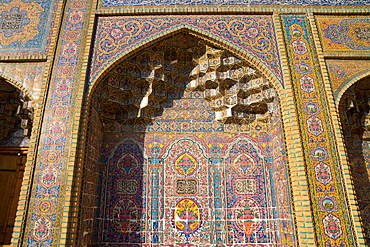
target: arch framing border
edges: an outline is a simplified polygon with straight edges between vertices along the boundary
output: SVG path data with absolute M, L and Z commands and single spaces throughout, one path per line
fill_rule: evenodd
M 178 33 L 187 30 L 191 34 L 218 46 L 225 47 L 230 51 L 239 55 L 243 59 L 245 59 L 248 63 L 252 63 L 255 68 L 261 72 L 263 76 L 271 82 L 272 82 L 278 92 L 283 89 L 282 82 L 283 78 L 279 83 L 279 78 L 273 72 L 264 62 L 259 59 L 246 49 L 233 44 L 223 37 L 219 31 L 220 36 L 216 36 L 216 35 L 201 29 L 191 23 L 181 23 L 163 31 L 157 33 L 145 40 L 142 40 L 132 46 L 128 46 L 124 51 L 116 54 L 105 64 L 99 69 L 97 74 L 90 73 L 88 94 L 88 97 L 94 89 L 95 85 L 99 83 L 102 78 L 113 69 L 114 64 L 127 58 L 135 54 L 135 51 L 142 49 Z M 279 57 L 277 41 L 275 45 L 277 55 Z M 270 15 L 262 15 L 266 17 L 270 17 Z M 272 17 L 271 19 L 271 24 L 273 25 Z M 99 41 L 95 40 L 95 44 Z
M 361 243 L 362 233 L 354 223 L 357 211 L 353 203 L 353 198 L 348 191 L 351 191 L 351 185 L 348 181 L 348 169 L 342 161 L 341 152 L 342 147 L 338 141 L 336 122 L 332 119 L 336 117 L 333 111 L 331 90 L 327 82 L 328 78 L 321 46 L 312 12 L 311 14 L 281 14 L 281 19 L 286 43 L 291 45 L 286 45 L 289 61 L 290 71 L 294 87 L 294 94 L 296 98 L 295 105 L 299 110 L 297 113 L 299 121 L 304 160 L 306 171 L 309 176 L 306 175 L 306 183 L 309 183 L 309 189 L 307 192 L 312 203 L 306 202 L 306 207 L 311 207 L 314 224 L 309 228 L 314 228 L 313 234 L 314 238 L 310 244 L 322 246 L 328 244 L 337 246 L 340 240 L 342 242 L 354 246 Z M 332 195 L 337 202 L 338 207 L 337 211 L 333 212 L 320 207 L 320 200 L 326 196 L 322 191 L 317 189 L 326 181 L 320 181 L 316 171 L 316 167 L 320 167 L 326 163 L 331 175 L 330 185 L 335 189 L 336 193 Z M 305 43 L 306 51 L 308 55 L 310 68 L 314 68 L 310 74 L 313 79 L 313 90 L 308 92 L 300 86 L 300 80 L 303 76 L 294 68 L 297 63 L 296 57 L 301 55 L 299 51 L 294 48 L 293 43 L 298 41 Z M 340 230 L 340 235 L 332 235 L 328 230 L 328 222 L 331 218 L 337 219 L 337 226 Z M 320 159 L 315 157 L 314 149 L 324 145 L 328 157 L 324 159 L 325 163 L 321 163 Z M 304 103 L 315 103 L 317 106 L 317 114 L 305 111 Z M 320 132 L 314 132 L 314 129 L 309 130 L 311 121 L 319 121 Z M 306 97 L 306 93 L 312 93 L 312 95 Z M 295 35 L 294 30 L 298 30 L 298 35 Z M 314 140 L 326 141 L 322 143 Z M 314 65 L 319 63 L 319 67 Z M 305 212 L 300 210 L 301 214 Z M 313 142 L 308 138 L 312 138 Z
M 293 209 L 295 225 L 295 229 L 298 246 L 317 246 L 315 234 L 312 230 L 314 226 L 313 220 L 312 209 L 308 203 L 310 200 L 308 180 L 305 159 L 303 155 L 303 142 L 300 130 L 300 126 L 298 120 L 298 110 L 296 104 L 297 99 L 294 93 L 293 79 L 290 73 L 289 59 L 284 38 L 284 32 L 280 15 L 278 14 L 274 14 L 274 19 L 276 34 L 278 42 L 279 50 L 282 62 L 283 75 L 285 86 L 283 96 L 285 97 L 280 96 L 280 104 L 282 121 L 285 140 L 285 144 L 287 151 L 287 163 L 289 167 L 289 176 L 291 183 L 291 200 L 293 204 Z

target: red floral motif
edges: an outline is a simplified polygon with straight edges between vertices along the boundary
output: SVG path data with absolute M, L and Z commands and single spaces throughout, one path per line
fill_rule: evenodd
M 236 203 L 235 207 L 234 216 L 236 223 L 237 228 L 246 234 L 247 237 L 249 238 L 253 232 L 254 232 L 259 228 L 260 224 L 259 217 L 260 219 L 260 211 L 258 205 L 253 199 L 249 198 L 248 199 L 244 199 Z

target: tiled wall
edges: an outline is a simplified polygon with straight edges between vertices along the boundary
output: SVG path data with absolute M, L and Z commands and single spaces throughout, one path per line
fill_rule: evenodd
M 214 120 L 214 112 L 206 100 L 198 98 L 192 98 L 192 94 L 185 92 L 181 99 L 168 100 L 163 103 L 163 110 L 153 122 L 162 122 L 161 131 L 151 129 L 152 123 L 147 127 L 147 132 L 131 130 L 126 132 L 124 127 L 116 128 L 105 126 L 104 140 L 97 143 L 90 138 L 87 150 L 87 161 L 85 175 L 85 186 L 81 232 L 83 236 L 81 245 L 120 246 L 137 243 L 146 246 L 157 243 L 163 246 L 210 246 L 215 244 L 235 246 L 249 246 L 250 242 L 258 246 L 292 246 L 296 245 L 290 196 L 290 186 L 285 155 L 285 148 L 278 102 L 275 98 L 272 120 L 264 123 L 259 127 L 238 133 L 223 128 L 223 124 Z M 101 145 L 100 172 L 91 172 L 97 164 L 92 161 L 96 145 Z M 99 177 L 99 201 L 89 193 L 96 190 L 97 175 Z M 211 132 L 205 131 L 207 125 L 214 125 L 221 125 Z M 93 128 L 97 125 L 91 124 L 89 136 L 95 136 Z M 193 122 L 179 123 L 178 118 Z M 182 131 L 175 131 L 181 127 L 186 129 Z M 92 119 L 97 119 L 94 112 Z

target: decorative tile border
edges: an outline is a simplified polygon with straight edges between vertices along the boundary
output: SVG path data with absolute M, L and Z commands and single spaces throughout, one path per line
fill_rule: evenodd
M 325 52 L 324 54 L 325 58 L 332 59 L 338 58 L 339 59 L 353 59 L 353 60 L 357 59 L 370 58 L 370 52 L 355 52 L 357 53 L 351 52 Z
M 350 172 L 347 160 L 347 153 L 344 148 L 344 142 L 342 134 L 342 129 L 340 124 L 340 120 L 334 100 L 332 90 L 330 83 L 328 70 L 325 63 L 324 55 L 316 23 L 313 14 L 308 14 L 308 18 L 311 25 L 312 33 L 315 46 L 320 67 L 328 105 L 327 107 L 330 114 L 333 127 L 334 136 L 336 141 L 336 147 L 338 151 L 338 158 L 342 174 L 343 187 L 347 196 L 346 199 L 351 219 L 354 229 L 354 235 L 356 242 L 359 246 L 365 246 L 364 232 L 361 225 L 361 220 L 359 217 L 359 209 L 357 205 L 357 201 L 355 198 L 355 193 L 353 187 L 353 181 Z
M 300 246 L 315 246 L 315 236 L 313 228 L 313 218 L 311 210 L 309 191 L 306 167 L 303 152 L 300 129 L 295 101 L 293 85 L 291 78 L 289 64 L 283 32 L 280 17 L 277 13 L 273 15 L 281 59 L 285 88 L 282 90 L 280 98 L 280 103 L 283 125 L 284 123 L 284 134 L 286 145 L 287 157 L 291 182 L 291 194 L 295 217 L 295 223 L 298 242 Z
M 288 1 L 272 0 L 261 1 L 255 0 L 243 0 L 239 1 L 233 0 L 208 0 L 210 1 L 198 0 L 179 1 L 175 0 L 146 0 L 148 1 L 138 0 L 127 1 L 123 0 L 100 0 L 99 6 L 105 8 L 125 7 L 138 6 L 161 6 L 166 5 L 170 6 L 175 5 L 179 5 L 180 2 L 183 5 L 193 6 L 200 5 L 221 5 L 225 6 L 232 5 L 262 5 L 267 6 L 271 5 L 286 6 L 343 6 L 369 5 L 368 1 L 364 0 L 338 0 L 334 1 L 322 0 L 317 1 L 315 0 L 305 0 L 301 1 L 297 0 Z
M 350 219 L 341 173 L 341 167 L 339 166 L 337 149 L 335 144 L 331 144 L 333 133 L 332 125 L 327 107 L 325 92 L 323 87 L 321 74 L 316 65 L 318 63 L 317 56 L 314 49 L 312 37 L 305 15 L 282 15 L 283 27 L 285 31 L 285 39 L 287 46 L 290 67 L 298 105 L 298 113 L 304 146 L 303 150 L 306 162 L 311 201 L 315 224 L 315 230 L 317 242 L 320 246 L 355 246 L 355 241 L 352 223 Z
M 232 6 L 214 5 L 190 6 L 176 5 L 178 6 L 136 6 L 116 8 L 99 8 L 97 13 L 101 16 L 107 15 L 130 14 L 132 15 L 137 14 L 162 14 L 167 15 L 171 13 L 188 15 L 191 14 L 203 14 L 201 13 L 214 14 L 216 13 L 221 14 L 249 14 L 258 13 L 262 14 L 281 13 L 304 13 L 337 14 L 361 14 L 370 13 L 369 7 L 365 6 L 318 6 L 268 6 L 248 5 Z
M 34 55 L 26 56 L 28 55 L 22 56 L 24 55 L 16 56 L 6 55 L 4 56 L 0 56 L 0 61 L 13 62 L 21 62 L 19 61 L 25 62 L 23 61 L 32 62 L 43 62 L 47 60 L 48 58 L 48 56 L 44 55 Z

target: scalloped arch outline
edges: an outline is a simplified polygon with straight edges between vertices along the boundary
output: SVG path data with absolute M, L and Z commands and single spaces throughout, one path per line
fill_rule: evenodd
M 106 65 L 102 67 L 98 73 L 92 78 L 90 78 L 88 82 L 89 86 L 87 94 L 88 101 L 90 102 L 91 96 L 95 90 L 96 86 L 106 77 L 109 72 L 116 68 L 118 64 L 134 54 L 148 47 L 153 44 L 171 37 L 172 36 L 182 32 L 187 32 L 201 39 L 209 42 L 225 49 L 235 54 L 250 64 L 264 77 L 271 83 L 275 89 L 277 94 L 280 96 L 279 92 L 284 88 L 281 83 L 274 73 L 261 61 L 246 50 L 240 48 L 227 41 L 222 36 L 218 37 L 210 33 L 200 29 L 187 23 L 176 26 L 168 30 L 158 33 L 150 38 L 139 43 L 114 56 Z

